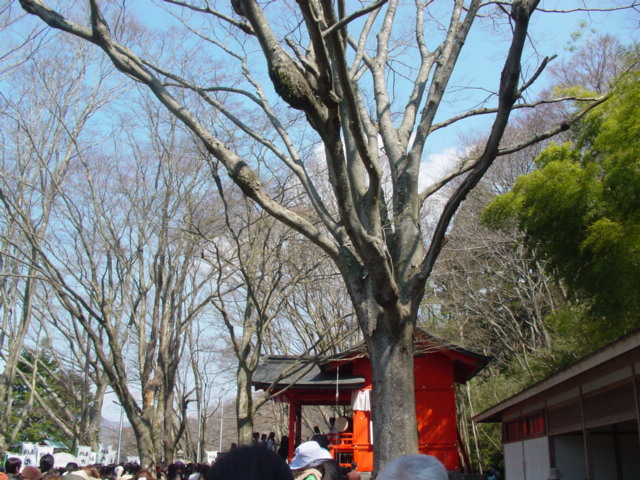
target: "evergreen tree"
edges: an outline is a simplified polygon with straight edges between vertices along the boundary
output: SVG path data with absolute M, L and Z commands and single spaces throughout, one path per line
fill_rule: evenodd
M 15 425 L 21 421 L 21 426 L 16 442 L 37 442 L 47 439 L 59 441 L 72 446 L 73 440 L 66 429 L 57 422 L 44 406 L 51 397 L 56 396 L 61 399 L 66 406 L 72 418 L 74 413 L 79 416 L 81 408 L 77 397 L 74 393 L 74 385 L 80 393 L 82 378 L 74 372 L 66 372 L 51 356 L 41 353 L 37 354 L 37 367 L 34 363 L 36 356 L 31 350 L 24 350 L 21 360 L 18 365 L 19 372 L 13 386 L 13 404 L 11 425 Z M 34 367 L 36 368 L 35 381 L 33 377 Z

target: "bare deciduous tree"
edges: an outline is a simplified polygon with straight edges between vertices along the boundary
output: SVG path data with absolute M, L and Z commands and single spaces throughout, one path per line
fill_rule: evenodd
M 36 266 L 38 262 L 38 243 L 46 236 L 49 229 L 53 207 L 68 177 L 69 163 L 85 148 L 79 140 L 91 119 L 118 91 L 118 86 L 106 86 L 109 69 L 95 61 L 85 44 L 76 42 L 33 60 L 12 72 L 11 83 L 14 87 L 0 93 L 1 150 L 0 199 L 2 207 L 2 238 L 1 291 L 2 327 L 0 331 L 0 352 L 5 366 L 0 376 L 0 401 L 5 407 L 6 414 L 0 417 L 0 446 L 14 438 L 19 427 L 7 425 L 11 407 L 11 388 L 23 346 L 33 319 L 34 302 L 41 289 Z M 85 83 L 90 62 L 93 66 L 93 84 L 91 88 Z M 77 61 L 71 69 L 66 63 L 70 56 Z
M 235 183 L 266 212 L 306 237 L 332 259 L 344 280 L 371 357 L 374 388 L 372 402 L 376 466 L 396 456 L 418 451 L 414 402 L 412 336 L 427 281 L 443 245 L 447 228 L 459 206 L 498 156 L 515 151 L 569 127 L 568 121 L 514 146 L 500 145 L 512 110 L 520 106 L 534 107 L 536 102 L 526 97 L 529 87 L 538 79 L 550 59 L 541 59 L 529 70 L 521 67 L 530 21 L 539 0 L 516 0 L 507 4 L 469 0 L 416 2 L 414 8 L 397 0 L 377 1 L 366 4 L 324 0 L 303 1 L 296 3 L 234 0 L 229 3 L 168 0 L 164 3 L 194 36 L 192 42 L 181 41 L 172 51 L 181 58 L 178 66 L 163 57 L 164 48 L 143 57 L 133 38 L 123 38 L 119 13 L 101 9 L 99 0 L 89 0 L 89 18 L 79 22 L 50 8 L 40 0 L 21 0 L 22 7 L 52 26 L 99 46 L 120 70 L 144 86 L 201 141 L 213 161 L 221 163 Z M 491 88 L 491 106 L 468 110 L 465 106 L 449 120 L 435 121 L 472 26 L 492 10 L 494 24 L 507 34 L 500 76 Z M 434 131 L 479 114 L 491 115 L 489 136 L 477 155 L 467 158 L 448 175 L 423 189 L 418 180 L 427 142 Z M 306 195 L 305 210 L 290 208 L 273 197 L 269 176 L 277 163 L 285 167 Z M 420 221 L 429 198 L 455 177 L 466 175 L 445 202 L 431 233 L 422 230 Z M 304 162 L 314 153 L 324 155 L 332 198 L 322 197 Z M 245 132 L 242 141 L 227 134 L 234 127 Z M 254 169 L 256 152 L 270 160 Z M 390 179 L 390 188 L 383 188 L 385 170 Z M 407 20 L 412 22 L 411 35 L 406 35 Z
M 151 110 L 139 110 L 137 129 L 129 135 L 130 150 L 119 149 L 101 157 L 96 151 L 82 152 L 73 160 L 73 172 L 53 206 L 55 225 L 46 236 L 39 237 L 22 222 L 17 206 L 8 202 L 9 218 L 19 223 L 37 256 L 33 267 L 54 292 L 58 304 L 66 311 L 66 322 L 57 326 L 70 332 L 78 328 L 92 351 L 124 409 L 135 433 L 142 462 L 146 466 L 163 459 L 171 462 L 180 434 L 180 425 L 176 428 L 176 407 L 181 408 L 181 399 L 176 398 L 176 380 L 189 326 L 200 316 L 213 295 L 210 282 L 213 272 L 208 264 L 203 268 L 201 238 L 191 232 L 198 207 L 211 192 L 212 181 L 195 167 L 196 152 L 189 153 L 174 122 L 165 122 Z M 150 144 L 141 144 L 139 133 L 146 121 L 153 130 Z
M 322 261 L 322 257 L 300 258 L 294 255 L 299 252 L 292 246 L 299 242 L 298 234 L 262 212 L 256 211 L 255 205 L 242 196 L 233 198 L 231 188 L 229 193 L 220 178 L 216 175 L 217 184 L 224 206 L 226 228 L 209 244 L 217 246 L 210 257 L 218 264 L 215 269 L 219 275 L 217 281 L 218 295 L 212 301 L 228 332 L 228 341 L 236 361 L 236 411 L 238 438 L 239 444 L 249 444 L 252 439 L 254 418 L 257 410 L 272 397 L 268 394 L 255 398 L 252 391 L 252 377 L 264 353 L 273 347 L 269 345 L 273 323 L 283 315 L 283 307 L 302 281 L 307 280 Z

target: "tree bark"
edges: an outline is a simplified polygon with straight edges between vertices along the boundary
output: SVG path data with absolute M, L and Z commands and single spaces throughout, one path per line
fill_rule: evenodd
M 416 418 L 413 367 L 413 327 L 416 318 L 404 318 L 397 331 L 389 331 L 385 326 L 395 322 L 396 318 L 390 320 L 384 312 L 379 315 L 377 322 L 382 328 L 375 329 L 367 340 L 370 355 L 372 374 L 372 416 L 374 445 L 384 445 L 384 448 L 375 448 L 375 471 L 390 460 L 399 456 L 418 452 L 418 435 Z
M 236 390 L 236 407 L 237 425 L 238 443 L 241 445 L 247 445 L 251 444 L 254 427 L 253 426 L 254 411 L 251 382 L 251 378 L 245 368 L 241 367 L 237 369 L 236 380 L 237 389 Z

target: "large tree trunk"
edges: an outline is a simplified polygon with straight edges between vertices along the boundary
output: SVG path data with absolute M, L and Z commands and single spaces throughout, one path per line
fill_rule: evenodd
M 127 413 L 127 417 L 131 423 L 134 430 L 140 456 L 141 466 L 144 468 L 148 468 L 160 461 L 168 462 L 174 459 L 163 458 L 164 453 L 164 411 L 160 406 L 163 401 L 158 401 L 158 397 L 162 397 L 162 391 L 159 380 L 156 379 L 148 383 L 143 395 L 143 407 L 141 415 L 131 414 Z
M 368 339 L 368 344 L 371 363 L 373 388 L 372 393 L 372 412 L 374 455 L 375 460 L 374 471 L 390 460 L 402 455 L 418 453 L 418 446 L 413 369 L 413 346 L 412 337 L 414 321 L 404 320 L 394 332 L 389 326 L 389 322 L 382 313 L 377 320 L 378 327 Z
M 140 465 L 142 469 L 147 469 L 151 470 L 155 468 L 155 464 L 161 460 L 158 454 L 159 451 L 156 448 L 156 441 L 153 429 L 150 423 L 145 421 L 139 417 L 132 415 L 127 415 L 127 417 L 131 422 L 134 432 L 140 458 Z
M 374 290 L 369 282 L 358 282 L 351 278 L 347 283 L 350 287 L 350 294 L 357 308 L 358 320 L 366 341 L 371 364 L 373 390 L 371 399 L 374 459 L 374 472 L 390 460 L 403 455 L 418 453 L 418 435 L 415 408 L 415 402 L 413 358 L 413 335 L 416 321 L 417 309 L 403 305 L 399 299 L 383 308 L 375 299 Z

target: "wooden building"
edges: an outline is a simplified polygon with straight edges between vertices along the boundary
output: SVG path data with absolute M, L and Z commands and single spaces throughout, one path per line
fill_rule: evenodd
M 303 407 L 308 405 L 351 406 L 351 417 L 340 417 L 337 422 L 337 433 L 330 436 L 332 454 L 343 466 L 355 460 L 361 472 L 373 471 L 373 452 L 372 423 L 376 420 L 371 416 L 370 395 L 372 387 L 370 362 L 363 348 L 358 348 L 324 360 L 295 357 L 271 356 L 259 366 L 254 376 L 253 384 L 256 389 L 265 389 L 272 385 L 283 392 L 278 395 L 278 400 L 289 403 L 289 458 L 293 455 L 294 447 L 302 441 L 302 427 Z M 462 471 L 461 452 L 457 424 L 455 393 L 455 385 L 464 383 L 477 374 L 488 362 L 489 358 L 438 340 L 419 330 L 415 337 L 414 371 L 416 409 L 420 452 L 437 456 L 450 471 Z
M 640 393 L 638 379 L 640 371 L 640 331 L 627 336 L 584 358 L 556 374 L 537 383 L 474 417 L 474 422 L 498 422 L 502 423 L 506 480 L 545 480 L 561 476 L 562 480 L 628 480 L 640 478 Z

